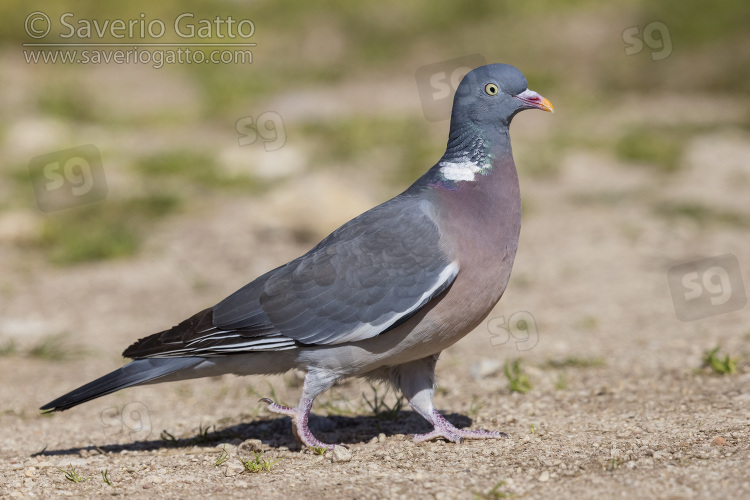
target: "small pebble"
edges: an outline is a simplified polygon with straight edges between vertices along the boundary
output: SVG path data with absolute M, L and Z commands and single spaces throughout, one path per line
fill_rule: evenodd
M 484 358 L 472 364 L 469 371 L 474 379 L 478 380 L 495 375 L 503 366 L 500 360 Z
M 230 477 L 235 476 L 240 474 L 244 471 L 244 467 L 238 462 L 232 461 L 228 461 L 225 468 L 224 473 L 225 477 Z
M 549 472 L 545 470 L 540 475 L 538 479 L 541 482 L 545 482 L 549 480 L 550 478 L 550 476 Z
M 716 436 L 711 443 L 712 446 L 727 446 L 728 444 L 726 440 L 721 436 Z
M 247 439 L 238 446 L 238 452 L 242 453 L 255 452 L 259 452 L 263 451 L 263 444 L 261 440 L 257 439 Z
M 332 454 L 332 462 L 334 463 L 347 462 L 351 461 L 352 457 L 351 451 L 347 448 L 340 445 L 334 447 Z

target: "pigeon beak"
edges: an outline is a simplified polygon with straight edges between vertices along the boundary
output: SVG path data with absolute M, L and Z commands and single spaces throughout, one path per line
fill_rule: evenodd
M 554 113 L 554 108 L 550 101 L 543 97 L 539 94 L 531 90 L 527 89 L 521 93 L 514 96 L 515 98 L 520 100 L 531 107 Z

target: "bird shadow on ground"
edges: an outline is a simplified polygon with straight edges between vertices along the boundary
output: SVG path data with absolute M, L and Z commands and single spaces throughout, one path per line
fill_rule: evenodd
M 300 451 L 302 447 L 293 436 L 291 420 L 288 416 L 243 423 L 221 429 L 213 427 L 213 431 L 209 431 L 210 427 L 202 429 L 192 437 L 177 438 L 163 431 L 159 439 L 147 440 L 140 440 L 122 444 L 97 445 L 51 450 L 45 449 L 30 456 L 48 456 L 78 455 L 82 453 L 112 453 L 146 451 L 200 447 L 205 447 L 209 452 L 219 444 L 238 440 L 257 439 L 271 448 L 285 447 L 292 451 Z M 380 419 L 374 416 L 310 416 L 309 426 L 314 435 L 325 442 L 339 444 L 350 444 L 365 443 L 382 433 L 385 437 L 429 432 L 432 428 L 422 417 L 412 411 L 401 411 L 394 419 Z M 469 427 L 473 422 L 471 418 L 461 414 L 452 413 L 444 415 L 453 425 L 460 428 Z

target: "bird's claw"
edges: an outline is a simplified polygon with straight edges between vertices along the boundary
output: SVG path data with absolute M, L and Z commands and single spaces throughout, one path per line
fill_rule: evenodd
M 434 440 L 434 439 L 443 438 L 451 442 L 458 443 L 463 443 L 463 438 L 459 435 L 449 431 L 444 431 L 434 430 L 427 433 L 420 434 L 416 434 L 410 435 L 415 443 L 419 443 Z
M 272 399 L 268 398 L 262 398 L 258 401 L 268 404 L 267 409 L 271 412 L 290 416 L 294 420 L 298 412 L 296 408 L 292 408 L 282 405 L 275 403 Z
M 455 428 L 453 429 L 436 429 L 430 432 L 422 434 L 416 434 L 412 435 L 414 443 L 417 443 L 443 438 L 449 441 L 461 444 L 466 439 L 497 439 L 501 438 L 508 439 L 507 433 L 496 431 L 488 431 L 483 429 L 475 430 L 467 430 Z
M 460 429 L 456 427 L 448 421 L 437 411 L 433 411 L 432 418 L 434 430 L 428 433 L 412 435 L 415 443 L 423 442 L 439 438 L 443 438 L 449 441 L 457 443 L 462 443 L 464 439 L 489 439 L 508 438 L 508 434 L 497 431 L 489 431 L 482 429 L 474 430 Z

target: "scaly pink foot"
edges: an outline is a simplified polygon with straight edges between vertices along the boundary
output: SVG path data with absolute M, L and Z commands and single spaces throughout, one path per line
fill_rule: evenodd
M 269 411 L 276 413 L 290 416 L 293 424 L 293 432 L 296 438 L 306 446 L 313 447 L 333 449 L 335 445 L 324 443 L 314 437 L 308 426 L 309 415 L 312 407 L 313 399 L 302 398 L 297 408 L 292 408 L 278 404 L 268 398 L 263 398 L 259 401 L 266 403 Z
M 457 428 L 445 419 L 437 410 L 433 410 L 432 415 L 423 415 L 427 420 L 432 422 L 434 426 L 434 430 L 427 433 L 414 435 L 413 442 L 424 442 L 442 437 L 452 442 L 460 443 L 465 439 L 486 439 L 509 438 L 506 433 L 495 431 L 489 431 L 481 429 L 477 430 L 467 430 Z

